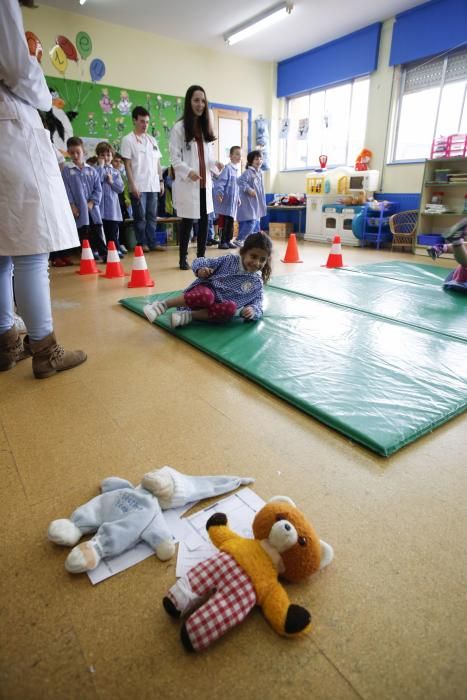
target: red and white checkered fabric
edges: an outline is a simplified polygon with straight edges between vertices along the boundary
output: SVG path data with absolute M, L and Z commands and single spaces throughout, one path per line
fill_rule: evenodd
M 193 648 L 197 651 L 204 649 L 223 635 L 230 629 L 240 623 L 248 614 L 256 603 L 256 594 L 251 580 L 229 554 L 222 552 L 216 555 L 192 568 L 188 573 L 188 578 L 193 591 L 200 596 L 205 596 L 213 593 L 206 603 L 194 612 L 186 622 L 186 628 Z

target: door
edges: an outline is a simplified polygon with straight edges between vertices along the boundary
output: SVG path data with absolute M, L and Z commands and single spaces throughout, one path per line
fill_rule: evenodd
M 232 146 L 240 146 L 242 151 L 242 158 L 240 166 L 240 171 L 244 170 L 246 163 L 246 157 L 248 150 L 248 112 L 246 111 L 224 108 L 217 108 L 213 107 L 212 109 L 214 120 L 214 132 L 217 137 L 215 145 L 216 158 L 221 162 L 226 164 L 229 160 L 229 151 Z

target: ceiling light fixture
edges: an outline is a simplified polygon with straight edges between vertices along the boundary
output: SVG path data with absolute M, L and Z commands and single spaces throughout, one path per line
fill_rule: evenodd
M 287 1 L 277 4 L 264 12 L 256 16 L 247 22 L 224 34 L 224 40 L 228 45 L 232 45 L 270 26 L 292 12 L 293 7 L 293 3 Z
M 81 6 L 85 4 L 86 0 L 79 0 L 79 2 Z

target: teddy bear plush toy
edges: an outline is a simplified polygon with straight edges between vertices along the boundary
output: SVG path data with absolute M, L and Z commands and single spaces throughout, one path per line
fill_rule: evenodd
M 254 539 L 243 538 L 228 528 L 226 514 L 218 513 L 211 516 L 206 525 L 211 541 L 220 551 L 212 557 L 196 565 L 170 589 L 163 602 L 166 612 L 173 617 L 186 616 L 181 629 L 181 641 L 187 651 L 202 651 L 243 620 L 255 605 L 260 606 L 266 619 L 279 635 L 294 638 L 305 634 L 311 629 L 311 614 L 303 607 L 290 603 L 287 593 L 278 580 L 279 575 L 291 582 L 301 581 L 329 564 L 333 557 L 332 547 L 319 539 L 312 525 L 288 497 L 274 497 L 256 514 L 253 524 Z
M 51 522 L 48 529 L 48 538 L 55 544 L 74 547 L 66 559 L 65 568 L 71 573 L 81 573 L 96 568 L 102 558 L 119 555 L 144 540 L 155 552 L 157 557 L 163 561 L 171 558 L 175 550 L 173 539 L 167 525 L 162 511 L 228 492 L 242 485 L 251 484 L 255 479 L 232 476 L 187 476 L 168 466 L 145 474 L 140 485 L 135 487 L 127 480 L 117 477 L 110 477 L 101 481 L 101 494 L 76 509 L 68 519 L 59 519 Z M 77 545 L 82 536 L 94 532 L 92 539 Z

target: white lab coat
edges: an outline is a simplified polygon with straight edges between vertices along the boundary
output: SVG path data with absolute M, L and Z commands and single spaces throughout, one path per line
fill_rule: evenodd
M 42 125 L 37 109 L 48 111 L 51 107 L 51 96 L 42 71 L 35 57 L 29 56 L 18 0 L 1 0 L 0 5 L 0 255 L 30 255 L 71 248 L 79 246 L 78 235 L 49 133 Z
M 195 138 L 188 145 L 185 141 L 185 132 L 183 120 L 176 122 L 170 133 L 169 145 L 170 159 L 175 172 L 175 179 L 172 186 L 172 196 L 177 215 L 183 218 L 200 219 L 200 191 L 199 181 L 194 182 L 188 177 L 190 170 L 199 174 L 199 165 L 198 150 Z M 218 174 L 214 152 L 213 143 L 204 143 L 204 155 L 206 171 L 206 206 L 208 214 L 213 212 L 212 185 L 211 171 Z

